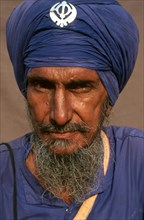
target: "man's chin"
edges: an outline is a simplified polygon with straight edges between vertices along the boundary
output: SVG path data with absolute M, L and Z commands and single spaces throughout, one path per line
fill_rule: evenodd
M 77 152 L 80 147 L 77 147 L 73 145 L 70 145 L 66 147 L 62 146 L 58 146 L 52 147 L 54 146 L 48 146 L 49 151 L 53 153 L 53 154 L 60 155 L 64 155 L 71 154 Z
M 47 146 L 48 151 L 54 154 L 61 155 L 72 154 L 76 152 L 81 148 L 84 146 L 77 143 L 77 142 L 65 140 L 58 139 L 54 140 L 50 139 L 50 140 L 45 142 L 46 148 Z
M 86 146 L 85 142 L 84 141 L 85 139 L 81 133 L 79 133 L 75 132 L 74 137 L 68 137 L 68 135 L 67 134 L 66 138 L 52 137 L 49 134 L 49 137 L 44 136 L 40 136 L 39 138 L 51 153 L 53 153 L 59 155 L 71 154 L 76 152 L 80 149 Z M 38 135 L 37 136 L 38 138 Z

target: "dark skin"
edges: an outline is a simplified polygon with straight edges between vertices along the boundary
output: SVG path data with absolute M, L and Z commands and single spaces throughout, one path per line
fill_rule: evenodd
M 86 124 L 90 129 L 87 133 L 76 132 L 54 133 L 45 133 L 39 132 L 38 135 L 40 138 L 45 139 L 49 137 L 61 139 L 69 139 L 72 143 L 70 147 L 66 149 L 61 148 L 55 149 L 55 153 L 65 154 L 66 153 L 71 153 L 76 150 L 80 146 L 91 143 L 94 137 L 97 130 L 100 119 L 102 107 L 105 100 L 107 96 L 107 93 L 97 74 L 95 70 L 91 70 L 83 68 L 75 67 L 41 67 L 32 69 L 32 71 L 28 73 L 28 78 L 27 99 L 32 117 L 36 128 L 41 123 L 49 124 L 50 123 L 54 123 L 59 126 L 62 126 L 69 122 L 82 124 L 81 123 Z
M 97 131 L 100 120 L 102 108 L 107 96 L 107 93 L 96 71 L 84 68 L 76 67 L 39 67 L 31 70 L 28 74 L 27 99 L 30 111 L 31 116 L 34 122 L 35 130 L 42 123 L 46 124 L 53 123 L 59 126 L 63 126 L 69 122 L 81 124 L 82 123 L 86 124 L 89 128 L 88 132 L 83 133 L 79 131 L 69 132 L 57 132 L 53 133 L 43 132 L 38 131 L 37 135 L 42 139 L 45 140 L 48 138 L 69 140 L 71 144 L 67 148 L 63 147 L 59 147 L 54 148 L 53 153 L 60 154 L 68 154 L 72 153 L 87 144 L 91 144 L 94 138 Z M 27 159 L 26 163 L 29 169 L 35 177 L 36 175 L 36 170 L 34 162 L 34 156 L 31 152 Z M 60 195 L 64 200 L 68 202 L 70 198 L 66 198 L 66 195 Z

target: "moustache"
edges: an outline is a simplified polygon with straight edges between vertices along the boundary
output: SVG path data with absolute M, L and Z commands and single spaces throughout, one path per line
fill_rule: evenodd
M 39 127 L 39 131 L 43 133 L 59 133 L 70 132 L 79 131 L 85 133 L 83 132 L 88 132 L 90 130 L 87 125 L 83 124 L 71 123 L 67 123 L 69 124 L 66 124 L 62 126 L 51 124 L 45 125 L 47 124 L 41 124 Z

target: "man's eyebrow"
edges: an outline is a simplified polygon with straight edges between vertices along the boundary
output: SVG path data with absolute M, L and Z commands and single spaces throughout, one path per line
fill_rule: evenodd
M 100 79 L 97 79 L 96 81 L 88 79 L 77 79 L 75 80 L 71 80 L 65 84 L 67 85 L 65 86 L 78 85 L 80 86 L 81 85 L 87 85 L 98 86 L 99 82 L 100 84 Z
M 29 76 L 28 79 L 28 83 L 33 83 L 38 82 L 42 83 L 40 82 L 45 83 L 54 83 L 55 81 L 47 79 L 47 78 L 39 76 Z
M 94 80 L 86 79 L 72 79 L 74 80 L 69 79 L 68 81 L 64 82 L 63 81 L 63 85 L 67 87 L 76 86 L 88 85 L 95 86 L 95 87 L 99 85 L 100 81 L 99 77 L 98 79 Z M 29 76 L 28 79 L 28 83 L 32 83 L 31 84 L 36 82 L 48 84 L 57 84 L 55 83 L 60 82 L 55 80 L 44 78 L 46 77 L 36 76 Z
M 82 83 L 94 83 L 100 81 L 98 78 L 96 81 L 88 79 L 74 79 L 76 80 L 71 80 L 67 83 L 77 83 L 75 82 Z

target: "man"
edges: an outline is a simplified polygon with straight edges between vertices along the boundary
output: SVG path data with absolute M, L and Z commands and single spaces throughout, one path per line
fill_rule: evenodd
M 13 66 L 16 79 L 19 87 L 26 99 L 33 132 L 0 147 L 0 165 L 1 169 L 0 176 L 1 185 L 0 196 L 0 211 L 2 220 L 22 219 L 79 220 L 87 219 L 92 220 L 125 220 L 129 219 L 140 220 L 144 219 L 144 175 L 143 171 L 144 141 L 143 131 L 126 127 L 103 127 L 104 123 L 107 119 L 111 110 L 129 78 L 133 70 L 137 55 L 138 45 L 138 30 L 131 16 L 114 0 L 101 1 L 97 0 L 58 1 L 36 0 L 25 0 L 13 11 L 7 23 L 7 41 L 8 49 Z

